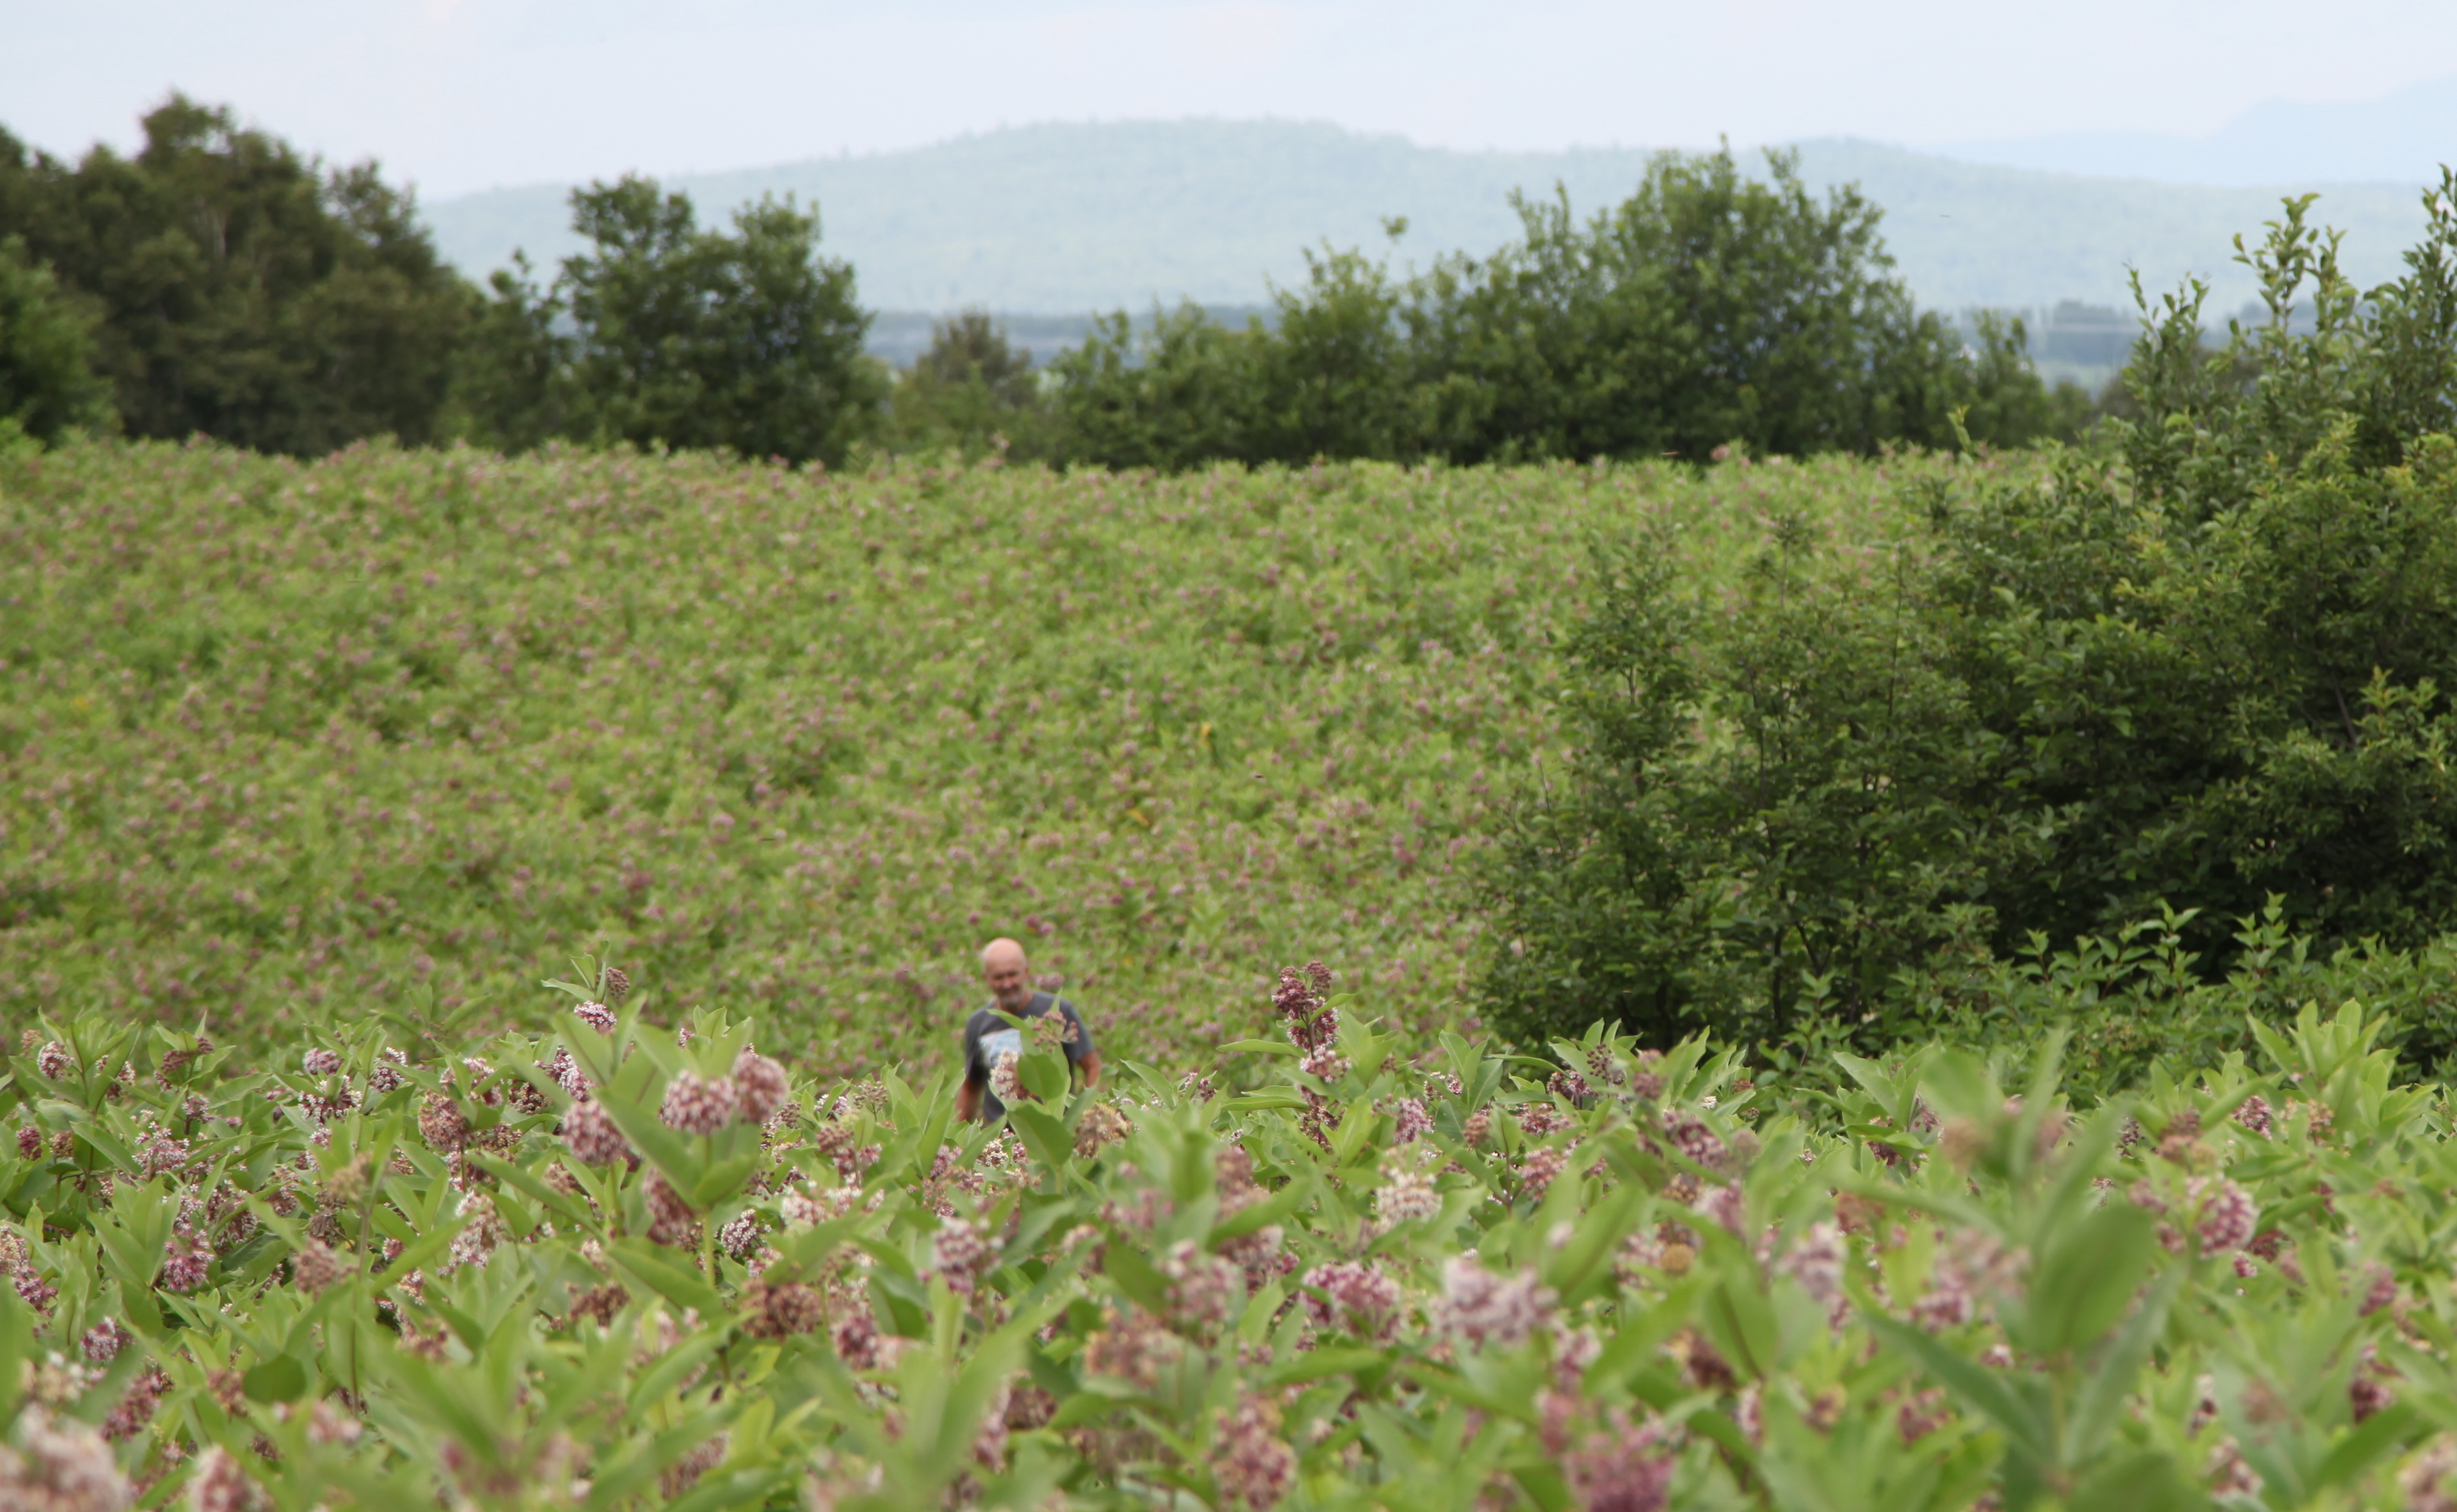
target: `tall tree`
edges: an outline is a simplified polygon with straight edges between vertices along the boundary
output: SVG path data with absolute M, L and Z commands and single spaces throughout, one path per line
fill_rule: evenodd
M 132 158 L 98 146 L 72 167 L 0 134 L 0 233 L 18 236 L 94 322 L 95 361 L 132 434 L 177 438 L 198 432 L 257 448 L 312 455 L 381 432 L 414 444 L 433 437 L 450 374 L 451 352 L 472 300 L 467 284 L 439 259 L 406 191 L 386 185 L 372 163 L 332 171 L 268 134 L 239 126 L 231 113 L 176 96 L 144 118 L 145 146 Z
M 522 271 L 498 275 L 464 365 L 463 397 L 473 435 L 500 445 L 524 445 L 548 435 L 679 447 L 726 447 L 748 456 L 836 462 L 872 421 L 886 393 L 883 377 L 862 349 L 870 317 L 857 306 L 851 265 L 818 256 L 818 216 L 770 198 L 736 212 L 732 232 L 699 228 L 688 196 L 663 193 L 653 180 L 632 176 L 573 192 L 573 224 L 591 248 L 566 259 L 552 287 L 541 290 Z

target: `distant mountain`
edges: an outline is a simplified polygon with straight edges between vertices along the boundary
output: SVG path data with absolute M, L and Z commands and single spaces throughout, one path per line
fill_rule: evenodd
M 2413 185 L 2437 181 L 2441 164 L 2457 165 L 2457 75 L 2412 86 L 2378 99 L 2343 103 L 2264 102 L 2207 136 L 2116 133 L 2070 134 L 2010 140 L 1953 144 L 1935 150 L 1972 162 L 2062 173 L 2152 179 L 2179 184 L 2247 186 L 2367 182 Z
M 1421 262 L 1445 250 L 1488 251 L 1516 234 L 1509 191 L 1565 189 L 1581 214 L 1624 198 L 1644 170 L 1644 151 L 1596 148 L 1550 154 L 1460 153 L 1311 123 L 1196 121 L 1032 125 L 907 151 L 669 180 L 692 195 L 706 218 L 763 193 L 793 193 L 820 206 L 827 247 L 855 263 L 864 302 L 885 310 L 932 311 L 969 305 L 1057 315 L 1190 299 L 1228 307 L 1265 300 L 1269 280 L 1302 280 L 1305 250 L 1324 243 L 1386 247 L 1380 217 L 1410 218 L 1397 257 Z M 1818 186 L 1854 180 L 1886 210 L 1885 236 L 1916 295 L 1931 307 L 2042 307 L 2063 300 L 2122 305 L 2128 265 L 2157 291 L 2194 272 L 2215 280 L 2214 312 L 2230 313 L 2252 294 L 2229 239 L 2275 216 L 2280 188 L 2183 187 L 1978 165 L 1862 141 L 1833 138 L 1799 144 L 1804 176 Z M 543 268 L 576 245 L 567 227 L 564 185 L 536 185 L 439 201 L 425 211 L 445 254 L 473 274 L 501 264 L 517 245 Z M 2390 276 L 2422 224 L 2414 187 L 2361 185 L 2329 189 L 2319 215 L 2347 231 L 2349 270 L 2366 282 Z

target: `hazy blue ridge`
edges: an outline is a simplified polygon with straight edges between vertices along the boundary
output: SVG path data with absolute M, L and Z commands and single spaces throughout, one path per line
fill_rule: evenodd
M 2077 174 L 2139 177 L 2182 184 L 2257 186 L 2300 180 L 2409 185 L 2436 181 L 2441 164 L 2457 164 L 2457 76 L 2420 83 L 2370 101 L 2311 103 L 2273 100 L 2254 107 L 2214 133 L 2200 136 L 2138 133 L 2070 133 L 2010 140 L 1957 143 L 1938 149 L 1951 156 L 1996 165 Z
M 1301 280 L 1307 247 L 1385 244 L 1380 217 L 1405 215 L 1412 226 L 1396 252 L 1402 263 L 1455 249 L 1488 250 L 1516 234 L 1509 191 L 1564 188 L 1581 212 L 1614 203 L 1635 186 L 1647 155 L 1642 149 L 1587 149 L 1540 154 L 1456 152 L 1311 122 L 1195 120 L 1027 126 L 912 150 L 674 178 L 711 217 L 767 191 L 818 203 L 828 250 L 856 263 L 863 300 L 876 309 L 929 311 L 977 304 L 1013 313 L 1078 313 L 1190 298 L 1211 305 L 1250 305 L 1268 299 L 1269 280 Z M 2321 218 L 2346 230 L 2349 271 L 2365 282 L 2389 278 L 2421 226 L 2417 184 L 2189 186 L 1976 164 L 1856 139 L 1800 143 L 1804 175 L 1819 185 L 1853 179 L 1887 211 L 1886 237 L 1915 294 L 1930 307 L 2040 307 L 2062 300 L 2123 303 L 2128 265 L 2159 289 L 2194 271 L 2215 281 L 2214 311 L 2229 314 L 2253 292 L 2248 276 L 2230 262 L 2234 234 L 2256 233 L 2288 191 L 2322 187 Z M 517 245 L 543 268 L 576 246 L 568 229 L 564 185 L 533 185 L 439 200 L 425 208 L 444 254 L 474 274 L 501 264 Z

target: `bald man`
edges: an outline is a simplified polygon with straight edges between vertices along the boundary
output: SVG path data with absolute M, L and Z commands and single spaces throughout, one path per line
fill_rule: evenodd
M 1081 1073 L 1084 1087 L 1098 1085 L 1102 1064 L 1089 1033 L 1073 1004 L 1031 986 L 1025 951 L 1019 942 L 1004 937 L 991 942 L 981 953 L 985 980 L 993 1002 L 971 1014 L 963 1032 L 965 1080 L 959 1092 L 958 1112 L 964 1121 L 1002 1122 L 1005 1107 L 989 1088 L 991 1071 L 1001 1055 L 1022 1053 L 1024 1033 L 1002 1023 L 992 1008 L 1027 1021 L 1058 1012 L 1068 1029 L 1062 1046 L 1072 1070 Z

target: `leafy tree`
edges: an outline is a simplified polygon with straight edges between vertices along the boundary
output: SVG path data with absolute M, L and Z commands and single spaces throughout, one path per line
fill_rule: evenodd
M 1099 318 L 1084 342 L 1051 362 L 1058 380 L 1055 405 L 1066 457 L 1120 467 L 1183 468 L 1210 460 L 1261 461 L 1267 456 L 1254 445 L 1256 367 L 1267 336 L 1257 321 L 1242 330 L 1228 329 L 1188 301 L 1173 311 L 1155 310 L 1141 330 L 1122 312 Z
M 1006 328 L 985 310 L 972 309 L 934 321 L 931 343 L 897 383 L 892 400 L 891 441 L 900 450 L 925 450 L 950 446 L 971 456 L 997 449 L 1018 460 L 1039 460 L 1047 454 L 1048 407 L 1043 398 L 1029 350 L 1012 345 Z
M 92 370 L 87 324 L 65 302 L 49 269 L 30 261 L 20 238 L 0 239 L 0 426 L 49 444 L 72 427 L 105 430 L 116 420 L 110 406 L 109 388 Z
M 238 126 L 230 113 L 176 97 L 144 118 L 145 147 L 131 159 L 99 146 L 72 168 L 0 134 L 0 230 L 22 238 L 30 258 L 51 266 L 71 301 L 93 319 L 94 365 L 107 378 L 128 431 L 174 439 L 199 432 L 249 447 L 313 455 L 379 432 L 418 443 L 435 435 L 454 345 L 470 301 L 466 283 L 439 259 L 407 193 L 385 185 L 373 163 L 329 171 L 269 135 Z
M 494 279 L 492 296 L 478 314 L 459 393 L 467 426 L 480 439 L 518 447 L 550 435 L 679 447 L 725 447 L 749 456 L 836 462 L 870 425 L 885 391 L 862 346 L 870 317 L 857 306 L 852 267 L 817 257 L 818 217 L 772 198 L 735 213 L 732 233 L 699 228 L 688 196 L 663 193 L 652 180 L 629 176 L 572 193 L 573 224 L 592 249 L 565 259 L 553 287 L 541 291 L 529 280 L 526 263 Z
M 516 251 L 512 267 L 490 274 L 488 295 L 475 307 L 456 355 L 449 426 L 461 437 L 508 453 L 527 450 L 571 431 L 572 387 L 568 370 L 569 341 L 559 325 L 566 321 L 562 301 L 535 288 L 526 256 Z
M 2457 657 L 2457 179 L 2426 197 L 2430 230 L 2392 286 L 2353 291 L 2295 201 L 2250 261 L 2271 288 L 2271 320 L 2203 351 L 2190 290 L 2151 311 L 2130 377 L 2137 420 L 2111 420 L 2112 454 L 2060 453 L 2040 477 L 1989 474 L 1924 497 L 1926 529 L 1881 567 L 1824 559 L 1779 521 L 1743 604 L 1726 616 L 1685 601 L 1641 540 L 1612 553 L 1599 604 L 1568 640 L 1569 712 L 1585 737 L 1567 782 L 1527 803 L 1498 882 L 1505 951 L 1489 984 L 1500 1016 L 1525 1033 L 1613 1019 L 1660 1036 L 1697 1019 L 1755 1035 L 1791 1033 L 1803 1007 L 1889 1026 L 1942 946 L 2009 953 L 2162 918 L 2205 971 L 2236 959 L 2238 922 L 2265 909 L 2324 946 L 2367 940 L 2411 949 L 2457 927 L 2457 715 L 2448 671 Z M 2321 315 L 2308 328 L 2294 320 L 2305 287 Z

